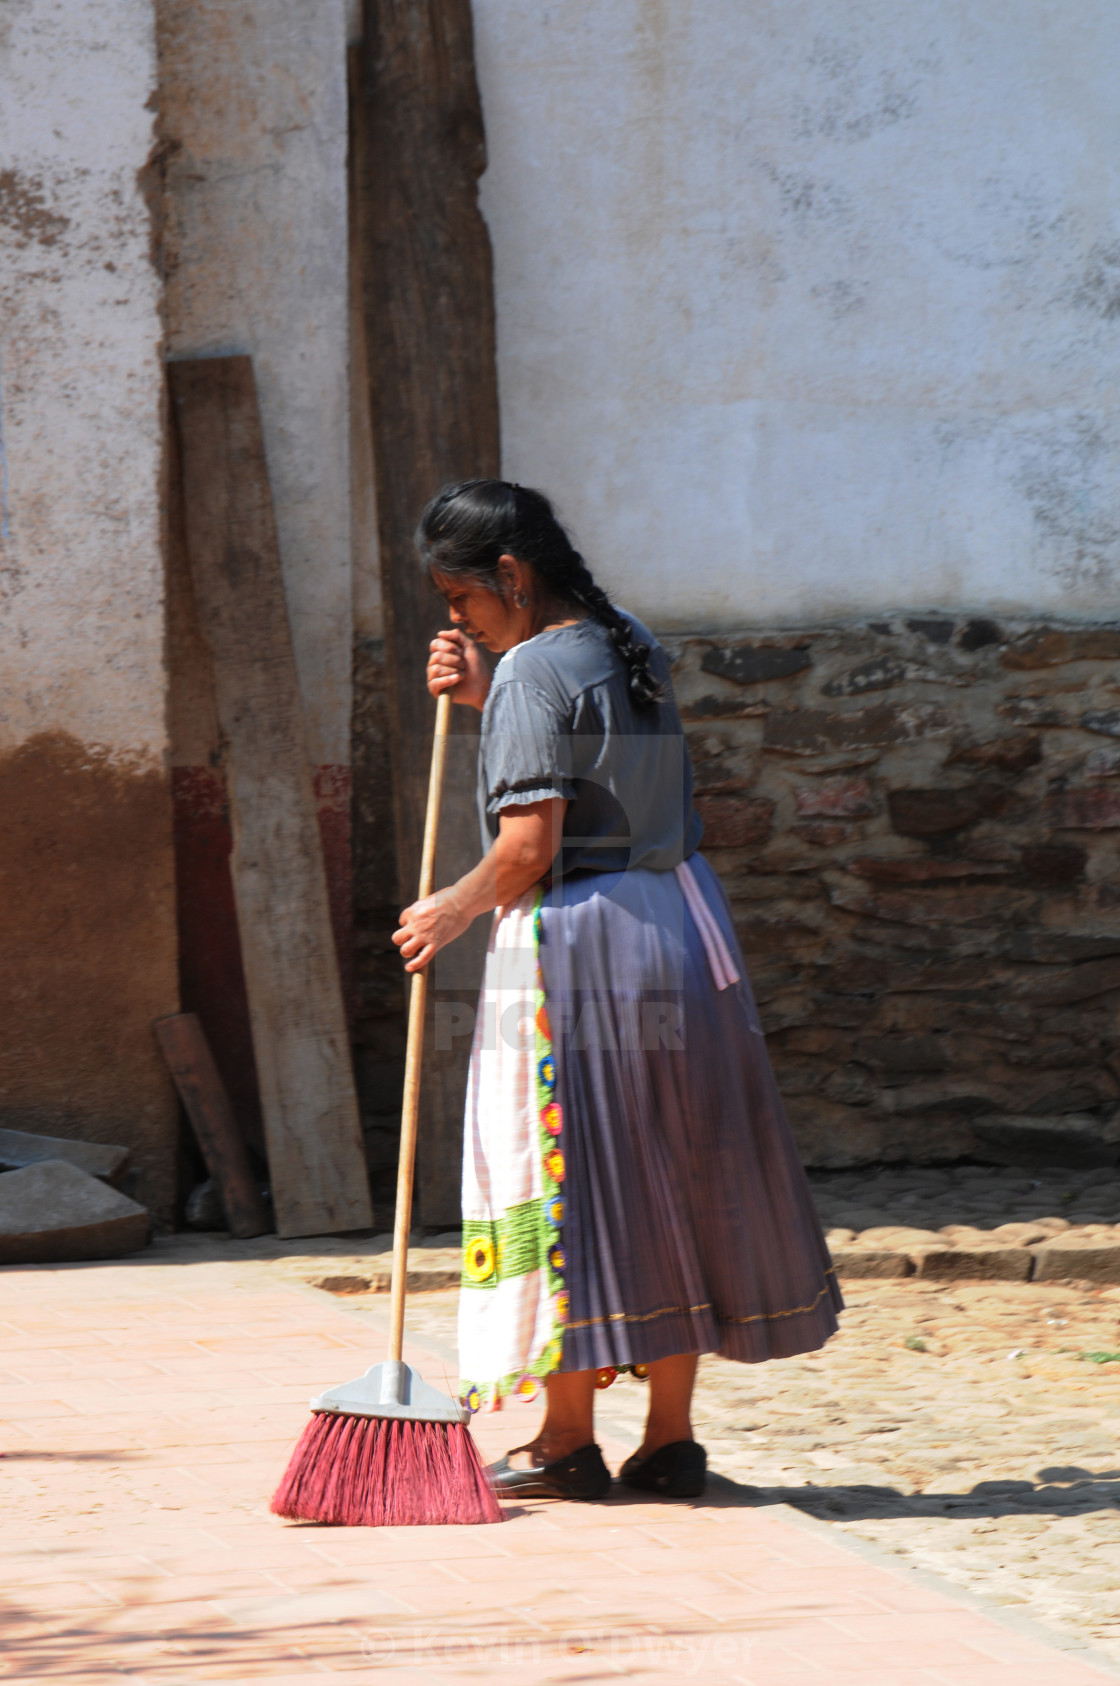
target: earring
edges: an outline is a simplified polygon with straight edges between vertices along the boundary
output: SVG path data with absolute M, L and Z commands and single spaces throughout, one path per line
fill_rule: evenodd
M 518 591 L 514 593 L 514 602 L 517 607 L 523 609 L 528 606 L 528 599 L 523 591 Z

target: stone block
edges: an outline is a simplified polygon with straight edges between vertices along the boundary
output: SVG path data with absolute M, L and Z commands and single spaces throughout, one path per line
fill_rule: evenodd
M 975 618 L 969 620 L 962 630 L 958 639 L 958 645 L 963 651 L 970 652 L 1001 643 L 1004 636 L 1001 627 L 992 620 L 984 618 Z
M 755 751 L 731 752 L 726 745 L 713 745 L 710 740 L 698 749 L 695 739 L 690 738 L 689 747 L 693 763 L 694 793 L 698 795 L 743 791 L 755 783 L 759 772 L 760 754 Z
M 704 825 L 704 845 L 710 848 L 731 848 L 767 842 L 772 829 L 775 803 L 769 799 L 711 794 L 697 797 L 695 806 Z
M 227 1222 L 220 1194 L 212 1179 L 207 1179 L 193 1188 L 185 1203 L 184 1214 L 184 1224 L 187 1229 L 196 1232 L 215 1232 L 227 1229 Z
M 1110 628 L 1072 629 L 1036 628 L 1014 640 L 1001 654 L 1001 663 L 1008 671 L 1031 671 L 1078 661 L 1114 661 L 1120 658 L 1120 630 Z
M 307 1278 L 308 1284 L 326 1292 L 341 1296 L 366 1293 L 370 1288 L 370 1278 L 363 1276 L 345 1274 L 311 1278 Z
M 923 1252 L 917 1262 L 917 1273 L 921 1278 L 938 1281 L 980 1280 L 985 1281 L 1025 1281 L 1030 1278 L 1034 1259 L 1032 1252 L 1027 1247 L 1012 1247 L 997 1245 L 933 1248 Z
M 1011 933 L 1006 939 L 1004 952 L 1012 960 L 1055 965 L 1076 964 L 1120 954 L 1120 934 L 1089 935 L 1074 933 L 1023 930 Z
M 835 818 L 849 818 L 871 816 L 877 811 L 870 784 L 866 778 L 833 776 L 821 779 L 812 785 L 798 787 L 794 792 L 796 813 L 800 817 L 817 816 Z
M 1074 846 L 1043 845 L 1025 847 L 1022 852 L 1021 861 L 1023 872 L 1045 884 L 1057 884 L 1074 882 L 1083 875 L 1087 859 L 1085 851 Z
M 808 646 L 785 648 L 763 647 L 745 644 L 728 647 L 711 648 L 705 652 L 700 665 L 702 670 L 742 685 L 756 684 L 792 676 L 812 666 L 812 653 Z
M 861 1039 L 856 1050 L 858 1057 L 880 1067 L 887 1076 L 926 1072 L 939 1072 L 947 1069 L 948 1059 L 944 1038 L 937 1036 L 908 1035 Z
M 64 1262 L 123 1256 L 144 1247 L 149 1239 L 150 1219 L 146 1209 L 73 1165 L 59 1160 L 48 1160 L 0 1175 L 0 1264 Z
M 855 1247 L 843 1247 L 833 1252 L 832 1256 L 837 1275 L 844 1279 L 858 1279 L 881 1278 L 895 1279 L 909 1277 L 915 1273 L 915 1264 L 906 1253 Z
M 1020 980 L 1013 988 L 1014 999 L 1039 1006 L 1059 1006 L 1090 999 L 1120 988 L 1120 956 L 1089 961 L 1067 968 L 1053 968 L 1040 978 Z
M 923 927 L 962 926 L 977 924 L 987 927 L 1028 910 L 1033 904 L 1033 898 L 1022 892 L 975 888 L 934 894 L 920 892 L 911 896 L 900 893 L 861 894 L 841 888 L 830 890 L 829 899 L 833 905 L 854 913 L 886 921 Z M 990 979 L 992 968 L 988 966 L 985 972 Z
M 1048 697 L 1025 696 L 1013 696 L 996 705 L 995 713 L 1015 724 L 1040 728 L 1068 727 L 1074 724 L 1061 707 Z
M 947 758 L 946 765 L 957 763 L 984 768 L 994 768 L 1005 772 L 1022 773 L 1042 760 L 1042 747 L 1037 734 L 1019 733 L 960 747 Z
M 829 819 L 807 819 L 791 828 L 794 834 L 805 842 L 815 847 L 826 848 L 834 848 L 850 840 L 860 834 L 861 828 L 849 822 Z
M 1103 1242 L 1097 1238 L 1087 1238 L 1082 1241 L 1070 1235 L 1041 1244 L 1033 1249 L 1034 1264 L 1033 1279 L 1039 1281 L 1069 1279 L 1101 1283 L 1120 1283 L 1120 1242 Z
M 1090 779 L 1108 779 L 1120 777 L 1120 748 L 1102 747 L 1092 750 L 1086 758 L 1082 769 L 1084 776 Z
M 909 1251 L 915 1247 L 924 1248 L 930 1246 L 944 1249 L 944 1237 L 938 1232 L 909 1226 L 888 1224 L 865 1230 L 859 1239 L 862 1246 L 881 1247 L 885 1246 L 894 1250 Z
M 831 680 L 821 687 L 822 694 L 829 697 L 852 696 L 892 687 L 902 682 L 910 676 L 912 670 L 908 664 L 887 656 L 880 656 L 850 671 L 842 677 Z
M 410 1247 L 406 1286 L 409 1293 L 443 1290 L 458 1287 L 461 1280 L 461 1249 L 457 1242 L 454 1248 L 438 1248 L 430 1244 Z M 300 1280 L 323 1291 L 339 1296 L 366 1294 L 387 1294 L 391 1287 L 391 1257 L 387 1254 L 370 1262 L 368 1267 L 360 1272 L 306 1275 L 300 1272 Z
M 768 715 L 771 705 L 763 699 L 757 699 L 746 696 L 723 696 L 708 694 L 681 701 L 680 710 L 682 720 L 686 722 L 702 722 L 733 720 Z
M 1006 861 L 980 861 L 958 858 L 932 857 L 862 857 L 845 863 L 845 870 L 857 876 L 881 882 L 907 884 L 930 884 L 963 880 L 1005 877 L 1014 871 L 1013 863 Z
M 818 754 L 853 748 L 886 746 L 912 742 L 948 731 L 951 723 L 940 705 L 924 703 L 909 704 L 882 703 L 865 709 L 831 713 L 824 710 L 805 708 L 773 710 L 767 719 L 763 745 L 776 752 L 797 755 Z
M 1100 711 L 1087 711 L 1080 716 L 1080 725 L 1087 730 L 1115 737 L 1120 737 L 1120 708 Z
M 1058 1118 L 1023 1115 L 976 1118 L 971 1121 L 971 1129 L 985 1157 L 1009 1166 L 1030 1166 L 1053 1165 L 1074 1168 L 1112 1167 L 1120 1160 L 1120 1130 L 1091 1116 L 1073 1114 Z
M 1031 1247 L 1049 1238 L 1049 1231 L 1042 1224 L 1025 1221 L 1011 1221 L 998 1226 L 990 1232 L 993 1238 L 1002 1244 L 1018 1247 Z
M 1043 817 L 1048 824 L 1056 829 L 1102 830 L 1120 828 L 1120 790 L 1106 787 L 1060 789 L 1050 792 L 1043 803 Z
M 907 619 L 906 626 L 908 630 L 937 645 L 944 645 L 950 642 L 955 622 L 947 617 L 916 617 Z M 965 644 L 965 635 L 962 633 L 961 644 L 967 649 L 975 646 Z M 970 626 L 977 623 L 969 623 Z
M 1008 802 L 1008 792 L 997 786 L 974 785 L 961 787 L 897 789 L 888 794 L 888 809 L 893 829 L 901 835 L 919 837 L 937 837 L 969 828 L 984 818 L 998 816 Z
M 47 1160 L 63 1161 L 90 1175 L 111 1183 L 117 1180 L 127 1168 L 131 1153 L 127 1147 L 60 1138 L 16 1130 L 0 1129 L 0 1173 L 17 1170 Z

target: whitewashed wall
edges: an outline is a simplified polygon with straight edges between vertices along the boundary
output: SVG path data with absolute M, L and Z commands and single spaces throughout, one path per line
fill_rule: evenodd
M 1087 616 L 1116 615 L 1120 591 L 1120 10 L 1111 0 L 906 0 L 475 0 L 476 38 L 491 159 L 482 197 L 495 242 L 506 473 L 553 490 L 589 557 L 624 601 L 662 626 L 696 627 L 859 614 L 891 607 L 968 607 Z
M 167 191 L 166 261 L 168 350 L 173 357 L 245 352 L 254 359 L 282 561 L 313 764 L 349 764 L 352 629 L 349 464 L 349 355 L 347 219 L 346 0 L 158 0 L 161 100 Z
M 150 258 L 151 234 L 141 179 L 153 142 L 154 45 L 151 0 L 10 0 L 0 8 L 0 598 L 0 753 L 40 733 L 62 733 L 140 766 L 158 766 L 165 744 L 163 651 L 161 513 L 162 450 L 159 285 Z

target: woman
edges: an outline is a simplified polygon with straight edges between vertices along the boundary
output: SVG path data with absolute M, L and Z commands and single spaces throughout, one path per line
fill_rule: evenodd
M 502 482 L 470 481 L 443 489 L 422 515 L 417 547 L 454 625 L 431 643 L 428 690 L 482 711 L 478 790 L 486 858 L 459 882 L 406 909 L 395 937 L 410 971 L 424 966 L 478 915 L 496 909 L 468 1087 L 463 1182 L 465 1262 L 459 1326 L 465 1397 L 473 1408 L 547 1389 L 542 1429 L 491 1471 L 498 1489 L 526 1496 L 603 1497 L 611 1482 L 593 1433 L 593 1392 L 625 1367 L 650 1377 L 649 1413 L 643 1443 L 619 1473 L 628 1485 L 683 1497 L 703 1491 L 706 1457 L 693 1438 L 689 1407 L 700 1352 L 751 1362 L 818 1349 L 834 1331 L 841 1297 L 768 1060 L 727 903 L 714 872 L 696 852 L 702 829 L 692 805 L 690 765 L 664 654 L 645 627 L 609 602 L 539 492 Z M 502 657 L 491 678 L 478 646 Z

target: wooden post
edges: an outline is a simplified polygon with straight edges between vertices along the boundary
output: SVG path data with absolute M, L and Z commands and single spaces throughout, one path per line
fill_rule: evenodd
M 269 1232 L 269 1224 L 245 1144 L 198 1016 L 190 1012 L 155 1020 L 155 1034 L 191 1124 L 211 1177 L 216 1184 L 231 1234 L 238 1239 L 252 1238 Z
M 428 642 L 446 619 L 441 603 L 419 570 L 412 537 L 423 505 L 446 481 L 501 473 L 491 248 L 478 203 L 478 179 L 485 166 L 485 143 L 474 61 L 470 0 L 364 0 L 363 74 L 354 127 L 358 211 L 380 556 L 394 743 L 393 771 L 399 882 L 402 902 L 413 900 L 418 876 L 426 795 L 427 757 L 435 710 L 423 684 Z M 436 1048 L 428 1022 L 419 1142 L 418 1201 L 425 1224 L 458 1221 L 461 1127 L 469 1036 L 447 1051 Z M 444 824 L 437 866 L 437 885 L 457 877 L 478 859 L 480 847 L 473 795 L 479 719 L 473 710 L 452 708 Z M 486 939 L 485 920 L 437 961 L 432 976 L 433 999 L 475 1003 Z
M 219 721 L 227 745 L 233 844 L 232 870 L 278 1232 L 283 1237 L 368 1228 L 372 1213 L 342 995 L 251 360 L 244 356 L 173 362 L 168 370 L 181 450 L 187 548 L 202 632 L 212 650 Z

